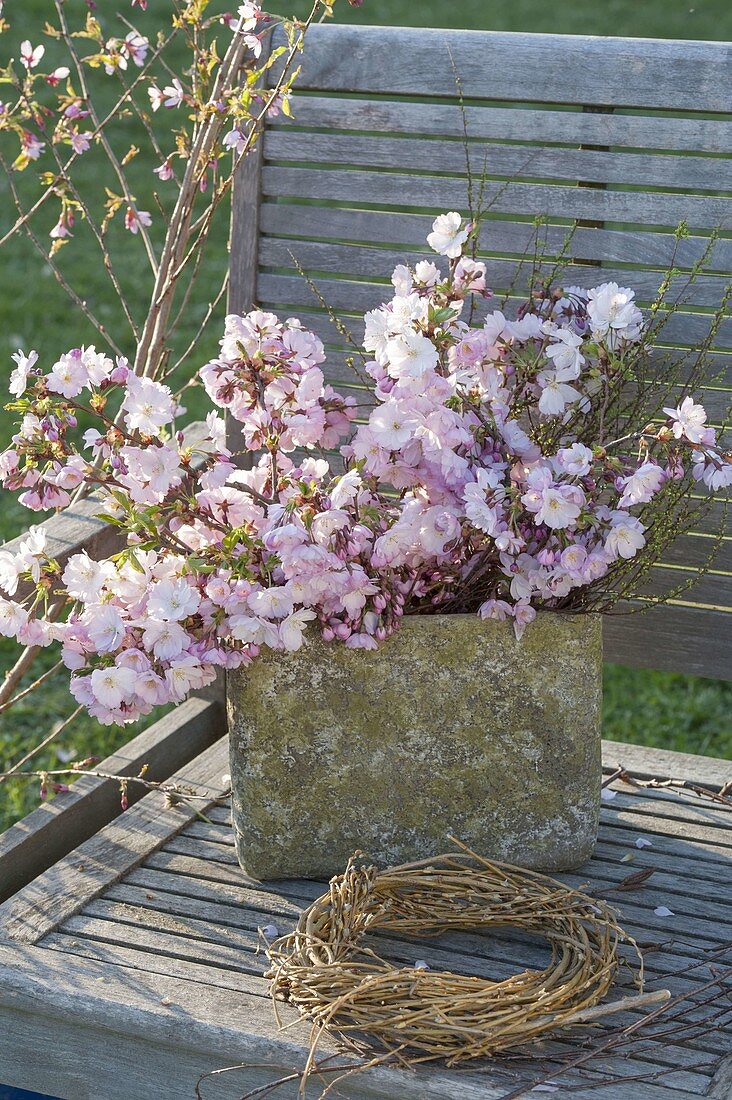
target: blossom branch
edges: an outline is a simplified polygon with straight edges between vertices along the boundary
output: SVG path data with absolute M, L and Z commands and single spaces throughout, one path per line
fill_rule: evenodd
M 9 779 L 15 777 L 28 762 L 35 757 L 66 731 L 83 711 L 83 707 L 79 705 L 62 723 L 4 773 L 0 774 L 0 785 Z
M 28 220 L 24 220 L 22 228 L 43 260 L 48 265 L 57 281 L 72 301 L 92 325 L 108 345 L 118 356 L 123 354 L 120 347 L 102 323 L 89 308 L 88 303 L 81 298 L 65 277 L 51 255 L 49 250 L 44 247 Z M 0 151 L 0 163 L 8 179 L 11 195 L 17 211 L 23 213 L 21 200 L 11 172 L 4 155 Z
M 0 713 L 6 711 L 40 687 L 55 675 L 58 671 L 64 667 L 62 661 L 58 661 L 24 690 L 16 694 L 13 698 L 6 701 L 0 701 Z M 6 685 L 4 682 L 2 690 L 5 691 Z M 34 655 L 39 651 L 36 647 Z
M 105 129 L 100 124 L 89 90 L 84 69 L 70 33 L 64 11 L 64 0 L 54 0 L 62 35 L 67 49 L 72 59 L 79 81 L 83 97 L 102 146 L 118 180 L 128 206 L 137 214 L 136 204 L 133 198 L 123 169 L 106 135 Z M 158 263 L 147 228 L 138 218 L 139 231 L 153 274 L 157 275 Z

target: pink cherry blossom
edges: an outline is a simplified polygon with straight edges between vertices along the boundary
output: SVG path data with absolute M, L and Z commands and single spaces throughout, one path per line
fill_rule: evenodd
M 32 48 L 30 41 L 26 40 L 21 43 L 20 50 L 20 63 L 29 71 L 37 67 L 45 53 L 45 48 L 42 44 Z

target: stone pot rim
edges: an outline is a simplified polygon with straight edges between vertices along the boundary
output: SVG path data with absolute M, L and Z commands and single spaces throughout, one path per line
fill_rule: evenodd
M 435 620 L 445 621 L 452 620 L 476 620 L 481 623 L 503 623 L 513 626 L 513 619 L 508 616 L 505 620 L 491 619 L 481 619 L 477 612 L 445 612 L 413 613 L 405 612 L 401 620 L 402 627 L 408 623 L 416 621 Z M 603 613 L 598 611 L 576 611 L 561 609 L 541 608 L 536 611 L 536 618 L 547 619 L 554 616 L 559 620 L 574 620 L 585 619 L 596 622 L 604 617 Z M 531 628 L 531 623 L 527 627 L 528 632 Z

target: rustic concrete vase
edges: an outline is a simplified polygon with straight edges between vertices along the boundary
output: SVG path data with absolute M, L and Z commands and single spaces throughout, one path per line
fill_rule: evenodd
M 359 848 L 381 865 L 401 864 L 451 849 L 450 834 L 485 856 L 535 869 L 558 870 L 576 867 L 589 857 L 596 839 L 601 777 L 600 738 L 602 649 L 600 616 L 544 612 L 517 642 L 511 624 L 464 615 L 412 617 L 376 652 L 346 649 L 342 644 L 325 644 L 313 631 L 306 646 L 294 654 L 264 653 L 250 668 L 230 674 L 228 682 L 233 810 L 237 852 L 242 868 L 258 879 L 326 877 L 342 870 L 349 856 Z

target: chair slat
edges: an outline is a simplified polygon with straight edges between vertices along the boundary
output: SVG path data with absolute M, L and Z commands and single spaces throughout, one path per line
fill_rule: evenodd
M 454 64 L 467 95 L 473 99 L 625 106 L 640 108 L 665 108 L 702 113 L 732 111 L 732 84 L 729 79 L 730 46 L 722 42 L 684 41 L 384 27 L 365 28 L 333 24 L 313 27 L 304 53 L 301 88 L 373 94 L 376 85 L 381 93 L 454 98 L 456 88 Z M 278 69 L 274 67 L 269 80 L 274 81 Z
M 466 104 L 463 111 L 458 104 L 406 102 L 400 100 L 337 98 L 306 94 L 298 96 L 293 105 L 295 126 L 312 129 L 366 131 L 382 134 L 424 134 L 428 136 L 456 138 L 463 133 L 464 121 L 470 139 L 509 140 L 515 142 L 533 142 L 617 146 L 626 148 L 731 154 L 732 150 L 732 123 L 714 119 L 610 113 L 583 113 L 577 110 L 556 110 L 525 107 L 473 106 Z M 293 121 L 284 117 L 272 121 L 273 129 L 292 129 Z
M 328 206 L 298 206 L 296 211 L 287 203 L 263 201 L 261 209 L 261 231 L 266 234 L 357 242 L 365 244 L 394 245 L 423 249 L 435 216 L 425 214 Z M 710 250 L 704 270 L 732 271 L 732 240 L 718 239 L 711 247 L 707 236 L 691 236 L 677 242 L 672 233 L 604 229 L 579 226 L 573 232 L 568 258 L 649 266 L 664 269 L 672 263 L 682 269 L 691 269 Z M 543 225 L 537 228 L 532 221 L 490 220 L 483 224 L 480 238 L 481 254 L 532 254 L 539 238 L 539 252 L 547 256 L 555 256 L 562 250 L 569 230 L 569 226 Z
M 470 143 L 467 147 L 457 136 L 452 140 L 354 134 L 318 133 L 294 130 L 274 130 L 266 136 L 264 154 L 269 160 L 293 162 L 298 161 L 350 167 L 379 168 L 464 175 L 466 170 L 466 152 L 470 159 L 472 173 L 479 179 L 484 172 L 487 177 L 527 178 L 612 184 L 639 185 L 645 188 L 732 191 L 732 161 L 721 157 L 666 154 L 646 154 L 536 145 Z
M 301 241 L 264 237 L 260 242 L 260 264 L 264 267 L 287 268 L 295 271 L 294 260 L 307 274 L 318 272 L 386 280 L 397 264 L 405 262 L 404 250 L 346 245 L 325 241 Z M 659 271 L 629 271 L 625 268 L 597 267 L 567 263 L 560 272 L 564 285 L 584 285 L 588 287 L 598 282 L 616 281 L 622 285 L 632 285 L 638 300 L 650 303 L 656 299 L 664 273 Z M 555 266 L 550 260 L 534 267 L 531 255 L 517 260 L 487 260 L 488 283 L 496 291 L 511 287 L 517 292 L 529 291 L 543 276 L 553 273 Z M 671 279 L 666 297 L 666 301 L 717 307 L 729 280 L 722 276 L 701 275 L 690 285 L 688 275 L 678 275 Z M 410 262 L 433 258 L 434 254 L 425 247 L 410 254 Z M 390 290 L 390 284 L 384 284 L 384 294 Z
M 386 285 L 344 279 L 318 279 L 318 286 L 329 306 L 336 311 L 351 311 L 361 313 L 377 307 L 384 301 Z M 313 293 L 307 282 L 298 275 L 291 276 L 271 274 L 259 271 L 257 290 L 259 300 L 271 306 L 308 307 L 314 304 Z M 709 332 L 712 316 L 702 313 L 676 313 L 670 317 L 663 330 L 663 338 L 665 342 L 693 347 L 699 344 Z M 715 346 L 722 348 L 732 348 L 732 318 L 728 318 L 721 323 L 714 339 Z M 513 304 L 510 298 L 507 309 L 520 303 L 518 297 Z
M 638 615 L 607 615 L 602 626 L 605 660 L 626 665 L 678 672 L 713 678 L 732 679 L 732 614 L 700 608 L 662 606 Z
M 715 196 L 683 195 L 673 193 L 609 190 L 495 181 L 488 180 L 484 188 L 484 198 L 494 214 L 519 214 L 531 217 L 546 215 L 555 217 L 674 227 L 683 221 L 695 228 L 732 227 L 732 200 Z M 262 187 L 264 195 L 399 207 L 407 204 L 439 212 L 448 209 L 469 211 L 468 185 L 465 179 L 360 170 L 346 171 L 316 168 L 265 166 L 262 172 Z

